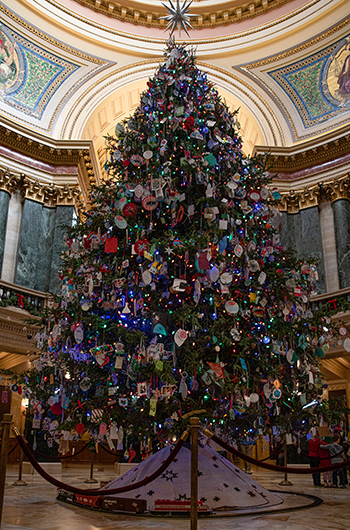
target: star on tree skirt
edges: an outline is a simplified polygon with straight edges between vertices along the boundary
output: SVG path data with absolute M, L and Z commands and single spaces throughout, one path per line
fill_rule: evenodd
M 163 6 L 165 7 L 169 14 L 169 15 L 160 18 L 168 21 L 168 25 L 165 31 L 171 29 L 170 34 L 170 38 L 176 29 L 177 28 L 179 32 L 179 36 L 181 37 L 181 30 L 184 30 L 189 37 L 189 34 L 187 28 L 193 29 L 189 21 L 190 17 L 194 17 L 197 15 L 188 14 L 189 8 L 191 5 L 193 0 L 189 1 L 185 0 L 184 1 L 181 7 L 179 0 L 176 1 L 176 8 L 172 0 L 169 0 L 170 5 L 166 5 L 166 4 L 162 2 Z

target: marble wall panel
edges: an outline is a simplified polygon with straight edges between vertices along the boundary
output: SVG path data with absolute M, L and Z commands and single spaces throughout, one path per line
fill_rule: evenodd
M 4 190 L 0 190 L 0 277 L 1 275 L 3 261 L 6 233 L 8 213 L 9 208 L 10 194 Z
M 37 277 L 36 271 L 38 259 L 40 259 L 41 253 L 38 243 L 42 233 L 43 221 L 43 204 L 26 199 L 23 206 L 22 221 L 19 246 L 17 264 L 17 271 L 15 281 L 16 284 L 35 289 Z
M 54 236 L 56 212 L 55 208 L 42 207 L 40 234 L 38 232 L 37 243 L 37 252 L 36 271 L 34 289 L 45 292 L 49 291 L 52 254 L 52 248 Z
M 350 286 L 350 204 L 348 200 L 344 199 L 340 199 L 333 203 L 334 224 L 337 256 L 339 279 L 339 286 L 341 289 Z
M 52 255 L 50 275 L 49 291 L 57 294 L 60 290 L 60 286 L 59 271 L 61 266 L 60 257 L 61 259 L 61 254 L 64 248 L 63 238 L 65 233 L 66 233 L 65 226 L 71 226 L 72 224 L 74 213 L 74 206 L 57 206 L 56 211 L 54 234 L 52 246 Z
M 281 220 L 282 229 L 281 232 L 281 241 L 284 247 L 289 250 L 295 250 L 297 254 L 301 258 L 314 258 L 318 260 L 317 267 L 319 278 L 316 288 L 319 293 L 325 292 L 326 288 L 325 281 L 324 258 L 323 254 L 322 237 L 319 214 L 317 206 L 301 210 L 298 214 L 288 214 L 282 211 Z

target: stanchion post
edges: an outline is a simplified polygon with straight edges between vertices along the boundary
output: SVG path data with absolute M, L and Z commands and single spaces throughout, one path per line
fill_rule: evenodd
M 90 478 L 85 480 L 85 483 L 95 483 L 99 482 L 97 480 L 93 478 L 94 462 L 94 458 L 95 454 L 92 450 L 91 453 L 90 451 L 91 455 L 90 457 L 91 459 L 90 466 Z
M 21 449 L 20 452 L 20 456 L 19 467 L 19 471 L 18 480 L 11 484 L 14 486 L 26 486 L 27 484 L 26 482 L 22 480 L 22 473 L 23 457 L 23 453 Z
M 284 480 L 283 480 L 278 484 L 281 485 L 293 485 L 293 483 L 288 480 L 288 476 L 286 471 L 284 474 Z M 284 467 L 287 467 L 287 449 L 286 436 L 284 439 Z
M 3 417 L 2 443 L 1 447 L 0 460 L 0 527 L 1 525 L 3 508 L 5 488 L 6 473 L 8 457 L 9 445 L 9 438 L 10 428 L 12 421 L 12 414 L 4 414 Z
M 191 530 L 197 530 L 198 526 L 198 441 L 199 419 L 198 417 L 190 417 L 191 433 L 191 504 L 190 527 Z

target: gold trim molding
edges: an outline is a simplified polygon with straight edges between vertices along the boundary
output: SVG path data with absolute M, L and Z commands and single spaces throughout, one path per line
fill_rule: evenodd
M 199 6 L 195 6 L 196 10 L 200 10 L 197 17 L 193 17 L 191 21 L 192 26 L 197 29 L 226 25 L 244 20 L 266 13 L 283 5 L 289 2 L 289 0 L 257 0 L 245 2 L 241 0 L 234 2 L 234 7 L 231 2 L 217 0 L 219 9 L 213 9 L 210 11 L 204 11 Z M 74 0 L 78 3 L 110 17 L 138 25 L 161 28 L 165 28 L 165 21 L 158 18 L 166 14 L 165 10 L 159 11 L 151 11 L 146 1 L 144 5 L 126 5 L 112 2 L 109 0 Z

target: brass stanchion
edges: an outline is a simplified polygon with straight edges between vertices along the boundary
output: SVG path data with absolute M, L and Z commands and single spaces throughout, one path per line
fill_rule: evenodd
M 284 467 L 287 467 L 287 449 L 286 436 L 284 439 Z M 278 484 L 281 485 L 293 485 L 293 483 L 288 480 L 287 472 L 285 472 L 284 475 L 284 480 L 283 480 Z
M 23 453 L 21 449 L 20 453 L 19 470 L 18 480 L 11 484 L 14 486 L 24 486 L 28 484 L 26 482 L 22 480 L 22 473 L 23 457 Z
M 190 526 L 190 530 L 197 530 L 198 526 L 198 441 L 199 417 L 190 417 L 191 435 L 191 503 Z
M 95 478 L 94 480 L 93 476 L 94 460 L 95 454 L 92 450 L 91 453 L 91 457 L 90 474 L 90 478 L 85 480 L 84 482 L 87 483 L 96 483 L 98 482 Z
M 1 524 L 4 499 L 6 472 L 8 458 L 9 444 L 9 438 L 10 428 L 12 421 L 12 414 L 3 414 L 3 421 L 2 440 L 0 458 L 0 526 Z

